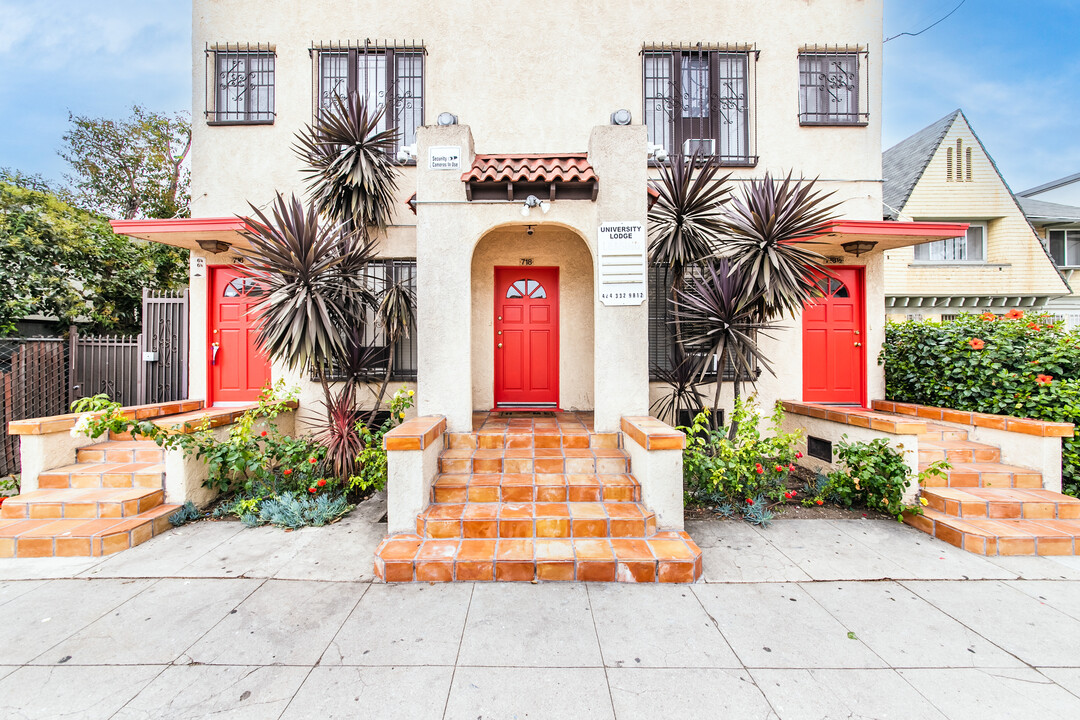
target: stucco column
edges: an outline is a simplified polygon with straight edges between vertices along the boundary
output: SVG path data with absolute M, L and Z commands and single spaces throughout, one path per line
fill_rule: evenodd
M 474 154 L 471 130 L 466 126 L 434 126 L 417 129 L 417 215 L 416 238 L 417 275 L 416 279 L 418 375 L 417 384 L 417 411 L 420 416 L 443 415 L 451 432 L 468 432 L 472 430 L 471 285 L 471 259 L 475 239 L 469 232 L 468 206 L 461 174 L 471 166 Z M 461 148 L 460 169 L 428 169 L 429 150 L 432 146 Z
M 599 262 L 595 262 L 594 290 L 595 366 L 594 373 L 595 395 L 595 426 L 597 431 L 617 431 L 623 415 L 647 415 L 649 402 L 648 353 L 648 300 L 636 306 L 606 306 L 599 301 Z M 626 126 L 598 126 L 592 130 L 589 146 L 589 160 L 599 178 L 596 204 L 596 225 L 614 222 L 636 222 L 645 225 L 647 210 L 647 134 L 644 125 Z M 595 248 L 598 238 L 594 237 L 589 240 Z

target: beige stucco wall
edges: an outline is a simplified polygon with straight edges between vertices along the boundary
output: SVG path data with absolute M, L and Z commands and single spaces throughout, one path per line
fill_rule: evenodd
M 494 267 L 499 266 L 518 266 L 522 258 L 531 258 L 534 267 L 558 267 L 559 335 L 559 407 L 565 410 L 592 410 L 594 353 L 593 314 L 594 278 L 592 258 L 588 246 L 580 236 L 570 230 L 538 224 L 530 237 L 524 225 L 496 230 L 485 236 L 476 246 L 472 260 L 472 325 L 471 350 L 474 360 L 472 380 L 473 406 L 476 410 L 494 408 Z M 523 278 L 528 275 L 529 267 L 520 267 Z
M 987 224 L 986 263 L 915 263 L 913 247 L 888 251 L 885 269 L 886 293 L 891 296 L 1047 296 L 1067 294 L 1068 289 L 1057 273 L 1033 230 L 962 115 L 958 116 L 934 155 L 901 211 L 901 220 L 944 220 L 962 222 L 983 222 Z M 963 148 L 972 150 L 972 180 L 959 182 L 947 180 L 947 149 L 955 147 L 959 138 Z
M 313 71 L 309 50 L 313 43 L 414 38 L 425 46 L 425 121 L 431 124 L 440 112 L 451 111 L 472 127 L 479 153 L 583 151 L 593 126 L 607 123 L 612 111 L 626 107 L 640 123 L 642 114 L 641 48 L 644 43 L 752 44 L 760 53 L 751 62 L 756 81 L 753 97 L 759 163 L 756 168 L 735 170 L 736 178 L 789 170 L 826 180 L 861 181 L 847 196 L 880 198 L 880 89 L 882 0 L 727 0 L 723 2 L 689 3 L 678 0 L 607 0 L 585 3 L 574 0 L 552 0 L 541 7 L 515 0 L 432 3 L 415 0 L 308 0 L 298 3 L 257 0 L 193 0 L 193 99 L 192 208 L 194 216 L 230 215 L 267 202 L 275 191 L 301 190 L 300 164 L 291 149 L 294 133 L 311 120 Z M 211 127 L 204 122 L 206 83 L 205 46 L 224 43 L 270 43 L 276 50 L 276 123 L 267 126 Z M 798 123 L 798 49 L 807 44 L 857 45 L 869 48 L 869 124 L 865 127 L 800 127 Z M 401 196 L 407 198 L 414 180 L 405 177 Z M 414 219 L 406 210 L 397 221 L 410 226 Z M 867 202 L 868 219 L 881 209 Z

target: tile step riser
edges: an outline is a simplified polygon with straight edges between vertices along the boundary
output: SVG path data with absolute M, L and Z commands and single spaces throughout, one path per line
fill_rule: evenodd
M 630 459 L 606 458 L 594 460 L 583 458 L 560 459 L 556 458 L 544 458 L 533 460 L 509 458 L 505 459 L 473 460 L 439 458 L 439 472 L 447 475 L 493 474 L 625 474 L 630 472 Z
M 989 477 L 978 476 L 974 477 L 950 477 L 946 478 L 932 477 L 927 479 L 921 486 L 931 488 L 939 487 L 963 489 L 968 488 L 992 488 L 1041 489 L 1043 486 L 1041 478 L 1033 478 L 1022 476 L 1018 478 L 1012 477 Z
M 155 473 L 151 475 L 134 475 L 130 476 L 118 475 L 105 476 L 98 475 L 53 476 L 46 474 L 39 475 L 38 483 L 40 489 L 112 489 L 135 488 L 163 488 L 165 483 L 165 473 Z
M 110 450 L 104 451 L 87 448 L 79 448 L 76 453 L 77 463 L 114 463 L 118 464 L 139 463 L 164 463 L 164 451 L 159 449 L 145 450 Z
M 451 504 L 470 502 L 504 502 L 511 503 L 534 502 L 625 502 L 629 503 L 641 501 L 640 488 L 624 486 L 604 488 L 570 487 L 548 486 L 483 486 L 479 488 L 434 488 L 430 498 L 433 503 Z
M 919 448 L 919 462 L 928 464 L 932 462 L 944 460 L 950 463 L 973 463 L 982 462 L 1001 463 L 1000 450 L 996 448 L 990 448 L 975 450 L 967 449 L 955 450 L 925 449 Z
M 1000 536 L 978 534 L 964 531 L 938 519 L 922 516 L 905 516 L 904 522 L 942 541 L 969 552 L 986 556 L 1051 556 L 1063 556 L 1076 555 L 1080 547 L 1080 535 L 1074 536 L 1067 535 L 1030 537 Z
M 962 506 L 958 501 L 942 501 L 937 498 L 928 498 L 928 507 L 944 514 L 961 519 L 970 518 L 1009 520 L 1071 519 L 1080 519 L 1080 507 L 1072 504 L 1042 503 L 1037 502 L 997 503 L 986 503 L 964 502 Z
M 575 560 L 529 561 L 505 561 L 403 562 L 377 561 L 375 570 L 378 578 L 385 582 L 478 582 L 489 581 L 510 582 L 574 582 L 671 583 L 685 584 L 694 582 L 702 574 L 700 557 L 696 562 L 643 561 L 579 561 Z
M 146 498 L 141 501 L 111 502 L 96 502 L 78 503 L 74 502 L 54 503 L 16 503 L 6 502 L 0 512 L 0 519 L 84 519 L 88 520 L 132 517 L 151 510 L 163 503 L 163 492 L 154 497 Z
M 96 557 L 110 554 L 134 547 L 172 528 L 167 515 L 163 515 L 124 531 L 115 533 L 106 532 L 92 537 L 58 537 L 42 536 L 20 537 L 0 537 L 0 558 L 51 557 Z
M 969 441 L 969 436 L 968 431 L 958 430 L 956 431 L 928 431 L 922 434 L 918 437 L 937 442 L 950 441 Z
M 508 449 L 513 448 L 528 449 L 535 448 L 558 449 L 618 449 L 624 447 L 621 433 L 558 434 L 528 433 L 491 434 L 483 433 L 446 433 L 444 442 L 447 449 Z
M 655 518 L 644 521 L 614 521 L 613 525 L 606 521 L 573 521 L 562 519 L 544 522 L 542 527 L 534 521 L 417 521 L 417 533 L 425 538 L 436 539 L 476 539 L 571 538 L 604 539 L 616 538 L 643 539 L 654 535 L 656 531 Z

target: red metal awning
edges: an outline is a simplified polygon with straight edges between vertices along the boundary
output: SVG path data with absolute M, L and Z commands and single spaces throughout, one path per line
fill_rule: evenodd
M 191 249 L 212 247 L 212 243 L 226 243 L 230 246 L 248 247 L 248 243 L 242 234 L 246 224 L 239 218 L 235 217 L 213 218 L 140 219 L 132 220 L 110 220 L 114 233 L 165 244 Z
M 863 252 L 879 252 L 938 240 L 964 236 L 968 228 L 968 223 L 932 222 L 915 222 L 860 220 L 841 219 L 829 223 L 823 230 L 821 235 L 807 242 L 814 245 L 814 250 L 824 255 L 845 255 L 842 245 L 858 241 L 874 243 L 873 249 Z

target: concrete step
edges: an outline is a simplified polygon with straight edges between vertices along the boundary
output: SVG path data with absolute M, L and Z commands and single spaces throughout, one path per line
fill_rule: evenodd
M 164 450 L 155 443 L 150 441 L 119 441 L 112 440 L 79 448 L 76 452 L 77 463 L 160 463 L 164 462 Z
M 158 505 L 152 509 L 131 517 L 87 520 L 83 519 L 14 519 L 0 520 L 0 557 L 97 556 L 106 555 L 133 547 L 171 528 L 168 517 L 178 509 L 178 505 Z
M 1080 519 L 1014 519 L 960 518 L 948 515 L 932 509 L 927 509 L 924 515 L 905 515 L 904 522 L 952 545 L 980 555 L 1074 555 L 1080 547 L 1076 540 L 1080 535 Z
M 945 514 L 965 519 L 978 518 L 1001 519 L 1080 519 L 1080 499 L 1043 489 L 995 488 L 923 488 L 921 495 L 928 500 L 929 507 Z
M 417 534 L 426 538 L 563 538 L 648 537 L 656 532 L 655 514 L 640 504 L 627 502 L 513 503 L 502 502 L 480 503 L 471 502 L 456 504 L 431 504 L 417 517 Z
M 462 474 L 474 473 L 543 474 L 610 474 L 629 473 L 630 461 L 626 452 L 617 448 L 503 448 L 489 449 L 463 448 L 450 448 L 443 451 L 439 458 L 439 472 Z
M 993 462 L 984 462 L 962 463 L 957 462 L 942 475 L 934 475 L 927 478 L 923 485 L 924 487 L 1003 488 L 1028 488 L 1039 489 L 1043 487 L 1041 472 L 1028 468 Z M 930 463 L 920 462 L 920 470 L 926 470 Z
M 165 468 L 162 463 L 141 462 L 121 463 L 87 462 L 55 468 L 39 474 L 38 480 L 39 488 L 46 489 L 69 488 L 130 488 L 134 487 L 155 488 L 162 488 L 164 484 Z
M 75 519 L 122 518 L 131 517 L 150 510 L 163 503 L 164 491 L 158 488 L 80 489 L 63 488 L 38 490 L 8 498 L 0 510 L 0 519 Z
M 431 501 L 439 503 L 488 502 L 618 502 L 636 502 L 641 500 L 641 488 L 637 480 L 627 473 L 605 474 L 576 474 L 452 473 L 438 475 L 432 487 Z
M 386 582 L 489 581 L 562 581 L 690 583 L 701 576 L 701 551 L 686 532 L 662 532 L 645 539 L 524 538 L 518 539 L 426 539 L 416 535 L 397 535 L 386 538 L 376 551 L 375 570 L 377 577 Z
M 943 460 L 953 464 L 958 463 L 989 462 L 995 463 L 1000 462 L 1000 447 L 964 440 L 939 440 L 920 437 L 918 445 L 919 451 L 919 459 L 921 463 L 929 463 Z

